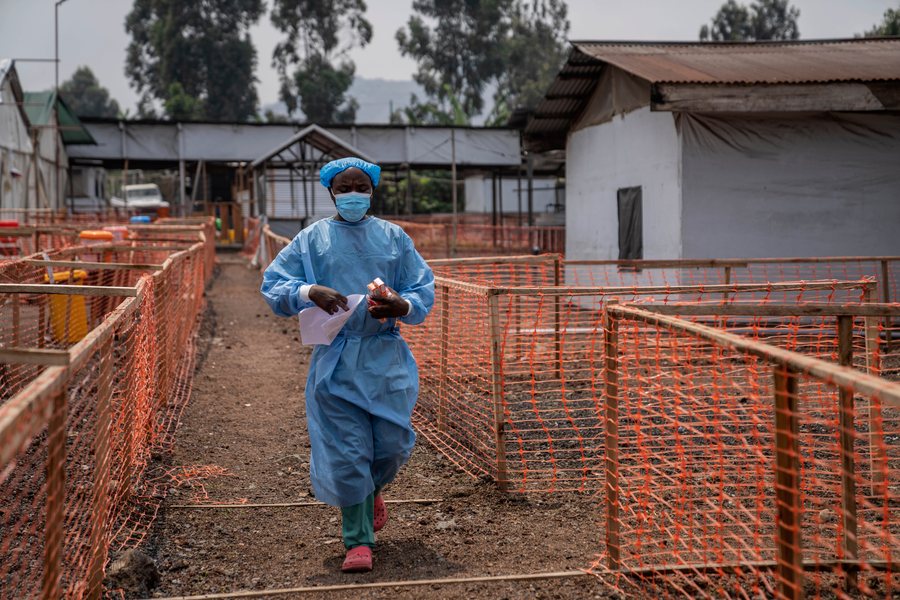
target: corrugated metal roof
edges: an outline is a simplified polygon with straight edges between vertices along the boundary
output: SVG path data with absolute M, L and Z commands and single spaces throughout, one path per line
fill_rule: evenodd
M 653 83 L 781 84 L 900 80 L 900 38 L 884 38 L 799 42 L 711 43 L 636 43 L 608 42 L 573 42 L 574 47 L 591 58 L 611 64 Z
M 59 112 L 59 123 L 62 140 L 66 145 L 85 144 L 97 144 L 94 139 L 78 118 L 60 96 L 58 100 Z M 24 105 L 25 111 L 31 123 L 37 126 L 48 126 L 52 121 L 54 106 L 54 101 L 57 97 L 53 91 L 43 91 L 39 92 L 24 92 Z
M 564 148 L 568 129 L 585 107 L 599 80 L 602 70 L 608 65 L 612 65 L 652 84 L 785 85 L 900 81 L 900 38 L 862 38 L 857 39 L 780 42 L 733 42 L 729 43 L 673 42 L 576 41 L 565 64 L 536 109 L 524 132 L 527 148 L 539 150 Z

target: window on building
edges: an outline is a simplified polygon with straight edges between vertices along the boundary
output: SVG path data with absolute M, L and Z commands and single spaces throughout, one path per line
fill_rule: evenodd
M 636 187 L 620 188 L 617 193 L 619 260 L 634 260 L 643 258 L 642 213 L 642 187 Z

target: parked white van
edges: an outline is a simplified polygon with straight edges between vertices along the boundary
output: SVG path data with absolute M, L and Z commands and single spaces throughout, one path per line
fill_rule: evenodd
M 126 185 L 124 188 L 125 199 L 114 197 L 110 200 L 111 206 L 117 208 L 142 209 L 148 209 L 169 208 L 169 203 L 163 199 L 159 187 L 155 184 L 150 183 L 148 184 L 140 184 Z

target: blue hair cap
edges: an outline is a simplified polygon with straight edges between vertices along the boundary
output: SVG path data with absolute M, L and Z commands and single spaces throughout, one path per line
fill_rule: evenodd
M 380 167 L 357 157 L 348 157 L 331 161 L 322 166 L 320 170 L 320 182 L 325 187 L 329 189 L 335 176 L 348 169 L 354 167 L 359 169 L 368 175 L 372 182 L 373 187 L 377 187 L 380 179 Z

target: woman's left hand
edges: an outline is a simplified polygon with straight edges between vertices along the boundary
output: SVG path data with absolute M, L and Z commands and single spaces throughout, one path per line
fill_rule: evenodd
M 390 298 L 374 298 L 375 303 L 367 308 L 370 316 L 377 319 L 394 318 L 402 317 L 406 315 L 410 307 L 407 301 L 400 296 L 397 292 L 388 287 L 390 294 Z

